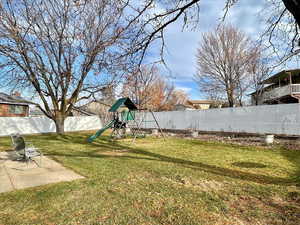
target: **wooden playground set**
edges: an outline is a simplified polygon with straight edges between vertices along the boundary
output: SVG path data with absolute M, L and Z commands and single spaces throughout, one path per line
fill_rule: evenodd
M 131 134 L 130 135 L 133 139 L 133 143 L 137 137 L 144 137 L 145 135 L 142 128 L 147 128 L 147 124 L 151 123 L 155 123 L 155 127 L 161 134 L 163 138 L 164 136 L 163 132 L 152 110 L 146 109 L 140 109 L 132 102 L 130 98 L 126 97 L 119 99 L 113 104 L 109 110 L 110 113 L 112 113 L 112 119 L 107 123 L 93 135 L 88 138 L 88 142 L 93 142 L 97 138 L 103 134 L 107 129 L 112 129 L 110 137 L 113 138 L 121 138 L 127 136 L 126 129 L 130 129 Z

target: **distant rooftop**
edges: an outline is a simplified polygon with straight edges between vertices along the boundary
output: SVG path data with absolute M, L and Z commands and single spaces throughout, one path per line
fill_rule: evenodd
M 188 100 L 189 103 L 194 104 L 211 104 L 217 102 L 213 100 Z
M 91 112 L 81 108 L 82 107 L 77 107 L 73 106 L 72 109 L 78 112 L 84 114 L 82 115 L 92 116 L 97 115 L 95 113 Z
M 20 104 L 27 105 L 31 104 L 31 103 L 20 96 L 14 95 L 10 95 L 0 92 L 0 103 L 9 104 Z

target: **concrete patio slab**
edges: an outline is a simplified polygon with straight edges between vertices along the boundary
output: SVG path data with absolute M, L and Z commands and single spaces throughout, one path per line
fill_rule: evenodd
M 5 168 L 1 162 L 0 163 L 0 177 L 3 176 L 7 175 L 6 174 Z
M 42 158 L 40 168 L 35 162 L 26 163 L 21 161 L 17 161 L 13 160 L 12 152 L 0 152 L 0 193 L 10 191 L 17 189 L 21 189 L 25 188 L 38 186 L 47 184 L 65 181 L 72 181 L 72 180 L 84 178 L 84 177 L 64 167 L 60 164 L 49 158 L 44 156 Z M 37 160 L 39 163 L 39 159 L 37 156 Z
M 6 192 L 14 190 L 14 187 L 13 187 L 11 182 L 8 176 L 0 176 L 0 193 L 5 192 Z
M 39 186 L 47 184 L 65 181 L 71 181 L 76 179 L 83 178 L 84 177 L 78 177 L 78 174 L 72 173 L 69 172 L 71 171 L 61 171 L 57 172 L 53 172 L 47 173 L 46 177 L 44 173 L 36 174 L 28 176 L 24 176 L 19 174 L 13 174 L 11 177 L 13 181 L 14 187 L 17 189 L 21 189 L 31 187 Z

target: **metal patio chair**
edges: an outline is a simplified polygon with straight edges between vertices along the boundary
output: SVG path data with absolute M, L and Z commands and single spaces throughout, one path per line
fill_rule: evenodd
M 17 157 L 16 160 L 20 160 L 26 161 L 27 164 L 31 161 L 35 162 L 39 167 L 41 167 L 42 156 L 43 156 L 42 152 L 31 143 L 29 142 L 25 142 L 24 138 L 18 134 L 12 134 L 11 137 L 13 147 Z M 39 157 L 39 163 L 36 162 L 37 161 L 33 159 L 36 157 Z

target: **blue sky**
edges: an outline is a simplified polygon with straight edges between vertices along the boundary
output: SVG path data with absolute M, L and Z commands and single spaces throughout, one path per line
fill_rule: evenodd
M 168 27 L 166 34 L 166 42 L 168 51 L 165 56 L 168 67 L 171 69 L 172 75 L 171 80 L 177 88 L 183 89 L 189 93 L 191 99 L 203 99 L 193 79 L 193 77 L 196 71 L 196 50 L 201 40 L 201 33 L 211 31 L 221 22 L 220 18 L 223 16 L 224 0 L 206 0 L 201 3 L 200 23 L 195 31 L 190 31 L 188 30 L 182 31 L 180 22 L 175 23 Z M 248 35 L 255 41 L 263 30 L 264 24 L 259 16 L 259 13 L 264 6 L 265 1 L 259 0 L 240 0 L 239 3 L 230 10 L 225 22 L 233 25 L 237 27 Z
M 168 67 L 172 73 L 170 80 L 177 88 L 185 90 L 189 95 L 191 99 L 201 99 L 205 98 L 201 94 L 193 78 L 196 72 L 196 50 L 201 40 L 201 35 L 205 32 L 213 31 L 220 22 L 224 12 L 223 11 L 225 0 L 202 0 L 200 4 L 200 22 L 195 31 L 186 30 L 182 31 L 182 27 L 180 22 L 177 22 L 168 26 L 165 35 L 167 49 L 165 57 Z M 263 0 L 239 0 L 235 6 L 231 8 L 226 18 L 225 23 L 230 23 L 246 33 L 251 38 L 254 40 L 258 39 L 261 33 L 263 32 L 265 24 L 259 14 L 264 7 L 267 1 Z M 157 52 L 157 47 L 153 49 L 153 52 Z

